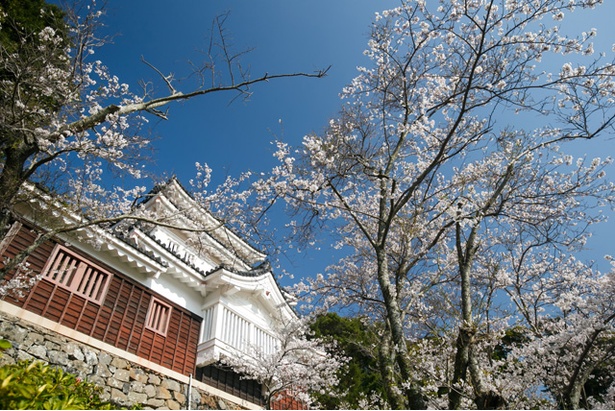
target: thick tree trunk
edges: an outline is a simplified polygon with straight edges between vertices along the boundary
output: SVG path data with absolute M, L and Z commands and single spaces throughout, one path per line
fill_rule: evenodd
M 386 259 L 386 251 L 382 250 L 377 250 L 378 271 L 378 281 L 381 288 L 386 309 L 392 344 L 394 351 L 394 357 L 399 368 L 400 374 L 403 381 L 410 386 L 405 392 L 406 401 L 402 408 L 420 409 L 424 409 L 426 405 L 419 391 L 415 386 L 413 379 L 412 367 L 403 326 L 402 316 L 402 312 L 396 297 L 396 294 L 389 278 L 389 274 L 388 265 Z
M 475 335 L 472 335 L 469 346 L 468 368 L 474 390 L 474 402 L 478 410 L 479 409 L 506 409 L 506 402 L 500 394 L 490 389 L 486 388 L 484 382 L 481 370 L 477 360 L 477 356 L 473 352 L 476 346 L 474 341 Z
M 17 196 L 20 188 L 24 181 L 20 178 L 19 174 L 10 169 L 6 164 L 1 173 L 0 174 L 0 238 L 4 238 L 10 228 L 10 224 L 12 213 L 12 207 Z
M 468 379 L 467 371 L 470 362 L 471 346 L 474 332 L 473 328 L 471 290 L 470 275 L 470 266 L 473 254 L 472 234 L 464 249 L 461 242 L 461 227 L 459 222 L 456 223 L 456 246 L 458 258 L 460 281 L 461 279 L 461 322 L 456 343 L 456 351 L 453 378 L 449 395 L 449 409 L 461 409 L 461 391 L 454 386 Z
M 0 239 L 3 239 L 9 231 L 12 218 L 12 209 L 22 186 L 27 179 L 27 175 L 25 171 L 25 166 L 28 158 L 36 152 L 35 148 L 26 144 L 24 141 L 20 143 L 15 143 L 17 147 L 6 147 L 3 152 L 4 162 L 0 175 Z M 2 280 L 5 274 L 4 270 L 0 272 L 0 280 Z M 8 145 L 11 139 L 9 139 Z
M 579 381 L 577 381 L 568 388 L 570 388 L 565 394 L 563 400 L 562 409 L 573 410 L 580 409 L 581 395 L 583 388 L 584 384 Z
M 456 247 L 458 256 L 459 272 L 461 283 L 461 306 L 462 316 L 456 346 L 455 366 L 451 390 L 449 392 L 449 409 L 461 409 L 461 394 L 454 386 L 464 381 L 472 383 L 474 402 L 478 409 L 488 409 L 501 408 L 505 406 L 505 401 L 500 395 L 485 387 L 483 379 L 475 350 L 475 337 L 477 330 L 472 315 L 471 278 L 472 261 L 478 249 L 475 243 L 476 229 L 472 229 L 466 243 L 462 246 L 460 222 L 456 226 Z
M 581 396 L 584 385 L 587 382 L 595 367 L 593 363 L 586 361 L 590 356 L 590 353 L 594 347 L 599 337 L 604 330 L 603 328 L 598 328 L 594 330 L 586 341 L 583 350 L 576 362 L 574 369 L 567 386 L 565 387 L 562 400 L 563 404 L 561 404 L 563 409 L 580 409 Z M 604 322 L 606 323 L 610 322 L 615 316 L 615 313 Z
M 377 278 L 384 301 L 394 355 L 402 380 L 409 388 L 405 390 L 405 403 L 402 408 L 425 409 L 426 405 L 419 391 L 415 386 L 410 358 L 403 323 L 403 314 L 398 299 L 398 294 L 395 288 L 400 285 L 391 283 L 386 247 L 391 221 L 388 198 L 390 199 L 388 178 L 381 178 L 380 183 L 380 194 L 377 239 L 373 244 L 377 262 Z
M 456 350 L 453 377 L 449 391 L 448 405 L 449 409 L 461 409 L 461 400 L 462 396 L 460 390 L 454 387 L 467 379 L 467 373 L 469 353 L 469 339 L 471 338 L 467 331 L 464 327 L 460 327 L 460 328 L 456 342 Z
M 378 347 L 378 356 L 380 372 L 384 382 L 384 386 L 387 397 L 388 405 L 391 409 L 405 409 L 405 402 L 406 402 L 397 386 L 397 382 L 395 376 L 395 369 L 394 356 L 392 353 L 390 330 L 387 326 L 383 334 L 381 342 Z

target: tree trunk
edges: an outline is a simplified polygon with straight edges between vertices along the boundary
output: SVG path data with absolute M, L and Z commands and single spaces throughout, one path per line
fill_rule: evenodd
M 469 340 L 471 337 L 468 332 L 468 329 L 462 326 L 459 330 L 458 336 L 456 342 L 456 350 L 453 377 L 449 391 L 449 409 L 461 409 L 461 400 L 462 396 L 460 390 L 455 387 L 455 385 L 467 380 L 467 373 L 469 353 Z
M 12 217 L 12 209 L 22 186 L 27 179 L 25 171 L 25 165 L 29 157 L 36 153 L 36 148 L 29 146 L 24 141 L 15 148 L 8 147 L 4 149 L 4 164 L 0 174 L 0 239 L 2 239 L 8 234 Z M 5 274 L 4 270 L 0 272 L 0 282 Z M 7 144 L 11 144 L 11 138 Z
M 413 379 L 412 366 L 407 345 L 406 339 L 403 328 L 402 313 L 390 280 L 388 266 L 386 259 L 386 253 L 382 248 L 376 251 L 378 266 L 378 280 L 384 299 L 391 338 L 395 358 L 403 381 L 411 387 L 407 389 L 405 395 L 405 405 L 401 408 L 424 409 L 426 405 L 418 389 L 416 389 Z
M 466 243 L 462 246 L 460 222 L 456 222 L 456 248 L 458 256 L 459 272 L 461 283 L 461 306 L 462 316 L 456 346 L 455 366 L 451 390 L 449 392 L 449 409 L 461 409 L 461 393 L 453 386 L 463 381 L 472 383 L 474 402 L 478 409 L 488 409 L 501 408 L 506 405 L 504 399 L 497 393 L 485 388 L 482 375 L 475 351 L 475 336 L 477 331 L 472 315 L 471 278 L 472 261 L 478 248 L 475 243 L 476 235 L 476 228 L 472 228 Z
M 4 238 L 10 228 L 10 224 L 12 216 L 12 208 L 15 199 L 23 182 L 16 173 L 6 167 L 5 167 L 0 174 L 0 238 Z
M 598 328 L 593 331 L 591 335 L 587 340 L 583 349 L 577 361 L 569 382 L 567 386 L 565 387 L 562 400 L 562 408 L 567 409 L 579 409 L 582 391 L 585 384 L 594 370 L 595 366 L 591 363 L 587 364 L 586 360 L 590 355 L 590 353 L 600 335 L 605 330 L 602 328 Z M 607 323 L 611 321 L 615 315 L 614 313 L 606 322 Z
M 469 348 L 468 367 L 474 391 L 474 402 L 478 410 L 479 409 L 501 409 L 506 408 L 506 402 L 500 394 L 492 390 L 485 387 L 483 378 L 477 360 L 477 356 L 473 352 L 476 345 L 474 339 L 476 335 L 472 335 L 469 344 Z
M 467 380 L 467 373 L 470 360 L 470 347 L 472 342 L 474 330 L 473 329 L 470 272 L 470 266 L 473 255 L 473 246 L 472 242 L 474 237 L 471 234 L 464 251 L 461 241 L 461 227 L 459 221 L 456 224 L 456 247 L 458 256 L 459 272 L 461 283 L 461 308 L 462 316 L 456 343 L 456 351 L 453 378 L 449 395 L 449 409 L 459 409 L 461 406 L 461 394 L 460 390 L 456 389 L 455 385 Z
M 397 383 L 395 375 L 395 369 L 394 356 L 392 352 L 390 333 L 389 327 L 386 327 L 383 334 L 381 342 L 378 347 L 378 356 L 380 372 L 383 378 L 388 405 L 392 409 L 405 409 L 405 402 L 406 402 L 397 386 Z

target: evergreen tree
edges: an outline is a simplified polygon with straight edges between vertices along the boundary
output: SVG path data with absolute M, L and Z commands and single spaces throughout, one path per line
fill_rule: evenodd
M 311 325 L 314 336 L 333 343 L 337 353 L 350 359 L 338 372 L 339 383 L 336 387 L 335 392 L 316 395 L 318 401 L 324 409 L 340 409 L 347 408 L 358 409 L 363 408 L 367 405 L 378 407 L 385 407 L 385 395 L 378 362 L 377 348 L 379 341 L 374 326 L 367 326 L 358 318 L 350 318 L 342 317 L 335 313 L 329 313 L 317 317 Z

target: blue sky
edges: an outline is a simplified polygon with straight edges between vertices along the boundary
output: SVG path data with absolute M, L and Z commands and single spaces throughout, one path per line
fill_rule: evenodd
M 233 94 L 213 94 L 171 106 L 168 121 L 151 120 L 152 135 L 157 137 L 155 159 L 157 172 L 168 176 L 175 175 L 187 186 L 195 171 L 194 162 L 208 163 L 213 170 L 214 183 L 222 181 L 227 175 L 236 175 L 244 171 L 265 171 L 274 164 L 272 139 L 281 138 L 292 144 L 298 144 L 306 133 L 321 131 L 340 108 L 339 92 L 356 74 L 356 66 L 370 63 L 363 55 L 374 13 L 398 5 L 397 1 L 339 0 L 333 1 L 319 0 L 307 2 L 293 1 L 183 1 L 173 2 L 137 0 L 125 1 L 109 0 L 104 21 L 108 33 L 115 36 L 112 43 L 99 50 L 95 57 L 105 63 L 113 73 L 137 91 L 138 80 L 155 80 L 157 75 L 140 61 L 142 56 L 166 74 L 173 72 L 179 78 L 191 73 L 186 61 L 199 58 L 199 50 L 205 50 L 212 20 L 217 15 L 230 12 L 226 27 L 230 38 L 238 50 L 253 48 L 242 60 L 242 64 L 250 66 L 253 78 L 267 73 L 311 72 L 331 66 L 327 77 L 320 79 L 285 79 L 255 86 L 250 101 L 236 100 L 231 103 Z M 331 261 L 332 251 L 325 248 L 283 263 L 287 270 L 294 273 L 296 278 L 321 272 Z M 158 92 L 161 96 L 166 90 L 159 88 Z
M 178 78 L 189 73 L 186 60 L 199 58 L 198 50 L 205 48 L 212 18 L 229 10 L 228 26 L 229 36 L 238 49 L 255 48 L 241 60 L 244 65 L 250 65 L 253 77 L 267 73 L 311 72 L 333 66 L 325 79 L 289 79 L 256 86 L 249 102 L 239 100 L 230 104 L 231 94 L 211 95 L 171 107 L 170 121 L 155 125 L 153 132 L 163 138 L 159 145 L 163 151 L 156 156 L 159 168 L 186 180 L 194 173 L 194 161 L 208 162 L 216 175 L 223 176 L 228 172 L 235 174 L 249 168 L 265 168 L 270 162 L 272 148 L 269 143 L 276 135 L 297 143 L 306 133 L 321 130 L 329 118 L 335 115 L 339 107 L 338 93 L 356 74 L 356 65 L 367 64 L 367 59 L 362 55 L 374 12 L 398 4 L 394 1 L 342 0 L 338 1 L 180 1 L 171 3 L 159 1 L 111 1 L 108 6 L 106 21 L 109 33 L 117 33 L 113 45 L 106 46 L 99 56 L 121 80 L 135 86 L 138 79 L 155 79 L 155 74 L 140 62 L 141 55 L 165 73 L 174 72 Z
M 137 91 L 138 80 L 156 80 L 156 74 L 141 62 L 141 55 L 166 74 L 173 72 L 178 79 L 189 74 L 188 60 L 198 61 L 199 50 L 204 50 L 213 17 L 229 11 L 230 15 L 227 21 L 228 37 L 238 49 L 255 48 L 241 60 L 244 65 L 250 65 L 253 78 L 268 73 L 310 72 L 332 66 L 325 79 L 289 79 L 257 85 L 250 101 L 237 100 L 231 103 L 232 94 L 214 94 L 171 106 L 169 121 L 151 120 L 151 133 L 157 137 L 155 159 L 157 172 L 168 176 L 175 175 L 186 185 L 193 176 L 195 162 L 208 163 L 213 170 L 215 182 L 247 170 L 265 171 L 273 164 L 271 141 L 278 137 L 297 145 L 305 134 L 322 130 L 330 118 L 335 116 L 340 106 L 339 92 L 356 74 L 356 67 L 370 63 L 362 53 L 366 46 L 370 25 L 375 12 L 398 5 L 398 1 L 340 0 L 270 0 L 248 1 L 184 0 L 171 2 L 154 0 L 109 0 L 105 20 L 107 33 L 115 35 L 113 42 L 99 51 L 96 57 L 104 62 L 113 73 Z M 610 50 L 615 40 L 615 28 L 610 20 L 615 16 L 615 0 L 607 0 L 598 12 L 583 15 L 567 23 L 569 29 L 576 23 L 582 23 L 587 30 L 592 27 L 598 28 L 597 50 Z M 295 261 L 286 268 L 298 277 L 315 274 L 331 262 L 332 252 L 325 248 Z M 614 254 L 610 237 L 615 225 L 614 221 L 598 230 L 598 235 L 590 245 L 592 258 L 599 259 L 606 253 Z M 584 148 L 578 154 L 615 155 L 613 140 L 603 141 Z M 158 88 L 158 95 L 163 95 L 166 90 Z

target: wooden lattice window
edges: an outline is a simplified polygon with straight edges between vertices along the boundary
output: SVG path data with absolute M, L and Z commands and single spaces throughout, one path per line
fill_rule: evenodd
M 152 297 L 148 311 L 146 322 L 146 328 L 163 335 L 166 335 L 169 322 L 171 315 L 172 307 L 166 304 L 154 297 Z
M 79 255 L 60 245 L 56 245 L 46 266 L 43 272 L 43 277 L 49 281 L 65 288 L 73 293 L 78 295 L 97 304 L 101 304 L 107 291 L 108 286 L 112 277 L 110 273 L 93 263 L 84 259 Z

